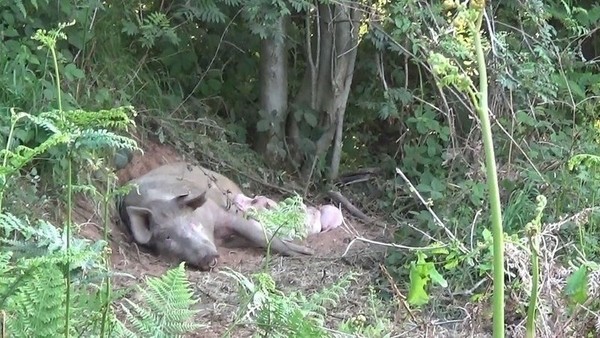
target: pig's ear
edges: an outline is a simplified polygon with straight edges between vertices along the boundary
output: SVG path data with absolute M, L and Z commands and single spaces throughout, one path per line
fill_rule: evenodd
M 171 199 L 171 201 L 175 203 L 178 207 L 183 207 L 185 206 L 185 202 L 186 198 L 191 194 L 188 192 L 187 193 L 181 194 Z
M 190 208 L 194 210 L 202 206 L 207 201 L 206 196 L 206 190 L 202 193 L 194 196 L 194 195 L 190 196 L 188 192 L 188 194 L 178 196 L 174 198 L 174 200 L 180 208 L 181 207 L 186 207 Z
M 202 192 L 204 193 L 195 196 L 187 200 L 186 201 L 186 205 L 194 210 L 202 206 L 207 201 L 206 196 L 206 191 Z
M 126 210 L 130 220 L 130 229 L 134 238 L 137 242 L 141 244 L 148 244 L 152 236 L 149 227 L 149 219 L 152 215 L 152 211 L 149 209 L 140 207 L 132 206 L 128 206 Z
M 194 210 L 202 206 L 206 201 L 206 190 L 202 193 L 194 196 L 194 195 L 190 196 L 190 193 L 181 194 L 173 198 L 172 201 L 180 208 L 190 208 Z

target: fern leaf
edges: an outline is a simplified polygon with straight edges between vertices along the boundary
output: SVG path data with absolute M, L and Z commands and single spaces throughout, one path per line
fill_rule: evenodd
M 8 304 L 8 311 L 11 315 L 7 323 L 10 331 L 15 333 L 14 336 L 19 337 L 49 337 L 61 334 L 64 330 L 64 306 L 65 302 L 64 281 L 62 274 L 59 269 L 52 265 L 47 265 L 33 271 L 29 281 L 20 287 L 17 292 L 10 300 Z
M 198 301 L 193 299 L 193 294 L 185 275 L 184 262 L 179 267 L 168 271 L 160 278 L 151 278 L 146 281 L 146 288 L 139 288 L 142 298 L 148 307 L 143 307 L 127 299 L 125 300 L 128 306 L 122 306 L 128 320 L 136 331 L 142 336 L 163 337 L 169 337 L 180 336 L 185 333 L 196 329 L 201 326 L 194 322 L 193 318 L 197 311 L 190 308 Z

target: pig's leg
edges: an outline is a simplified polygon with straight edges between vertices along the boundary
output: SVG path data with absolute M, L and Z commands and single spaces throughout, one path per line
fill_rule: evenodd
M 226 211 L 210 200 L 208 200 L 202 208 L 213 216 L 215 221 L 214 226 L 215 232 L 215 236 L 232 231 L 238 235 L 247 239 L 255 245 L 263 248 L 267 246 L 267 240 L 270 240 L 271 248 L 273 251 L 288 256 L 301 254 L 308 255 L 312 255 L 314 251 L 306 247 L 291 242 L 283 241 L 278 236 L 265 236 L 265 232 L 263 227 L 260 223 L 253 220 L 248 220 L 238 215 Z

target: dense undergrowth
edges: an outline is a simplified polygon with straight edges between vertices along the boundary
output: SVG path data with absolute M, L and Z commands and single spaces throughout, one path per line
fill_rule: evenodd
M 111 335 L 113 329 L 124 335 L 173 334 L 192 330 L 192 302 L 182 266 L 155 280 L 149 280 L 144 297 L 148 306 L 135 304 L 111 287 L 106 242 L 90 243 L 77 238 L 69 213 L 72 194 L 78 191 L 102 203 L 107 216 L 111 199 L 119 192 L 111 173 L 112 155 L 117 148 L 136 149 L 134 141 L 120 135 L 136 121 L 142 133 L 152 134 L 185 153 L 208 162 L 259 172 L 277 185 L 287 181 L 248 149 L 259 121 L 258 60 L 260 25 L 249 8 L 265 4 L 254 1 L 238 16 L 239 1 L 218 1 L 186 6 L 176 2 L 167 9 L 153 2 L 140 9 L 133 1 L 107 4 L 41 1 L 10 1 L 0 4 L 2 27 L 0 91 L 0 131 L 2 135 L 1 200 L 2 255 L 0 261 L 0 308 L 10 336 Z M 446 6 L 421 8 L 421 2 L 405 0 L 382 4 L 376 13 L 381 20 L 371 23 L 362 38 L 344 128 L 343 169 L 350 172 L 359 167 L 379 167 L 384 173 L 376 178 L 344 187 L 342 191 L 360 208 L 398 226 L 394 242 L 421 250 L 391 249 L 385 263 L 390 275 L 374 281 L 382 298 L 397 297 L 394 287 L 406 290 L 407 307 L 427 308 L 448 319 L 464 314 L 448 311 L 448 304 L 490 303 L 491 237 L 480 128 L 468 95 L 457 89 L 464 79 L 476 76 L 468 47 L 460 37 L 461 21 Z M 507 325 L 520 333 L 531 295 L 533 255 L 539 258 L 539 316 L 545 321 L 538 333 L 595 335 L 597 322 L 598 228 L 596 207 L 600 185 L 597 155 L 600 151 L 598 40 L 599 9 L 588 2 L 507 1 L 492 5 L 494 25 L 488 24 L 485 44 L 490 80 L 489 101 L 500 184 L 506 245 Z M 324 334 L 320 299 L 307 300 L 305 295 L 281 296 L 268 276 L 258 275 L 252 279 L 230 272 L 249 294 L 246 310 L 263 309 L 250 317 L 265 336 L 285 333 L 269 331 L 273 323 L 308 334 Z M 301 50 L 302 20 L 292 20 L 290 34 L 291 73 L 298 79 L 305 64 Z M 385 336 L 381 321 L 368 326 L 346 321 L 340 330 L 356 334 Z M 182 309 L 174 318 L 160 310 L 164 302 Z M 272 301 L 270 310 L 257 302 L 261 295 Z M 67 17 L 74 22 L 60 26 L 64 36 L 53 29 Z M 66 217 L 55 217 L 57 204 L 66 210 Z M 166 291 L 178 296 L 174 299 L 162 299 Z M 296 326 L 307 315 L 315 320 Z M 115 308 L 128 315 L 117 320 Z M 300 5 L 289 11 L 301 14 Z M 324 296 L 335 301 L 335 292 Z M 299 80 L 289 83 L 294 91 Z M 326 171 L 320 162 L 317 172 Z

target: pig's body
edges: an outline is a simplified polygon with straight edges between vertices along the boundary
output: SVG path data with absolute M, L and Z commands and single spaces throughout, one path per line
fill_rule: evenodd
M 258 247 L 267 247 L 267 241 L 264 230 L 258 222 L 244 219 L 239 210 L 232 202 L 234 197 L 242 193 L 241 189 L 225 176 L 204 168 L 191 166 L 181 162 L 159 167 L 130 182 L 137 185 L 121 201 L 119 207 L 120 216 L 131 232 L 134 239 L 137 243 L 155 248 L 159 254 L 171 256 L 203 269 L 210 267 L 218 256 L 214 239 L 224 239 L 233 234 L 239 235 Z M 300 245 L 283 241 L 277 237 L 269 238 L 272 250 L 284 255 L 313 254 L 312 250 Z

